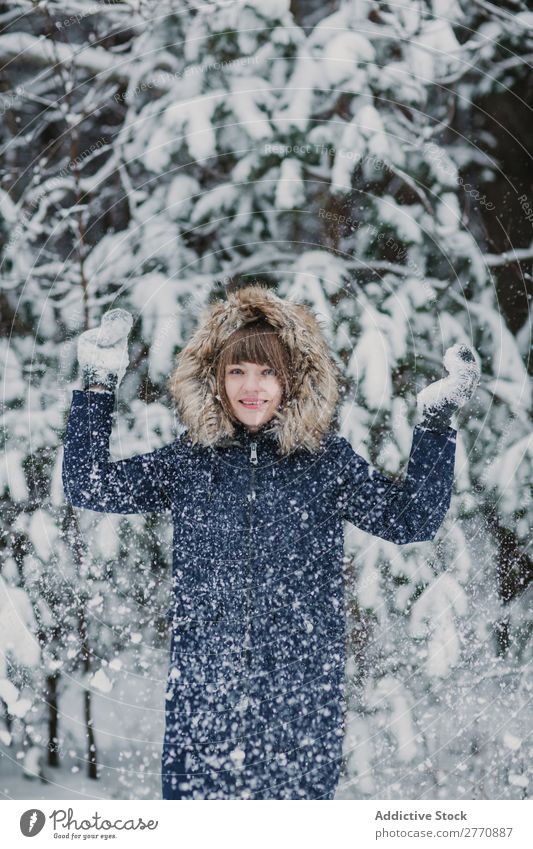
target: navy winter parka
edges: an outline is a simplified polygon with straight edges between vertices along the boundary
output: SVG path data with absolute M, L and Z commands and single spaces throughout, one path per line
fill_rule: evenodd
M 231 431 L 203 445 L 192 423 L 173 443 L 153 452 L 112 462 L 108 453 L 115 398 L 111 394 L 74 390 L 64 442 L 63 483 L 67 502 L 78 508 L 121 514 L 168 512 L 173 522 L 172 591 L 168 613 L 171 629 L 165 710 L 166 722 L 162 756 L 162 790 L 164 799 L 332 799 L 339 779 L 344 729 L 345 606 L 343 576 L 343 521 L 398 545 L 433 539 L 449 507 L 453 481 L 456 431 L 451 428 L 441 432 L 415 427 L 406 476 L 401 483 L 378 473 L 341 437 L 330 431 L 322 432 L 313 451 L 298 446 L 283 454 L 280 432 L 267 424 L 254 433 L 235 421 Z

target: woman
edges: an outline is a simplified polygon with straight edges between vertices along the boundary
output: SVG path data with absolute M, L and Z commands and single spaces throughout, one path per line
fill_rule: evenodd
M 338 373 L 317 322 L 307 307 L 282 300 L 265 287 L 248 286 L 207 308 L 200 326 L 180 354 L 169 385 L 185 430 L 173 443 L 150 453 L 110 463 L 108 449 L 115 390 L 125 372 L 130 315 L 118 309 L 106 314 L 101 328 L 81 334 L 78 350 L 85 390 L 74 390 L 64 445 L 63 481 L 67 500 L 76 507 L 115 513 L 171 512 L 173 523 L 173 594 L 169 614 L 172 627 L 166 701 L 166 724 L 162 758 L 162 786 L 164 799 L 332 799 L 341 767 L 344 714 L 345 620 L 343 576 L 343 520 L 398 545 L 433 539 L 448 509 L 453 481 L 456 430 L 450 426 L 450 416 L 472 396 L 480 372 L 468 347 L 454 345 L 444 355 L 449 377 L 426 388 L 418 397 L 422 420 L 415 428 L 405 481 L 400 484 L 378 473 L 330 428 L 338 398 Z

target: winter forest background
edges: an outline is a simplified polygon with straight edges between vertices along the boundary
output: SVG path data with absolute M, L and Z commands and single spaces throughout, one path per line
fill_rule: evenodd
M 398 547 L 346 525 L 346 560 L 349 711 L 343 776 L 337 798 L 520 799 L 531 796 L 532 512 L 530 485 L 532 468 L 530 322 L 533 217 L 531 135 L 533 14 L 520 0 L 401 0 L 391 3 L 356 0 L 231 0 L 220 2 L 50 0 L 0 3 L 0 129 L 2 160 L 0 191 L 0 333 L 1 421 L 0 498 L 0 798 L 160 798 L 160 758 L 169 634 L 165 617 L 170 591 L 171 524 L 168 516 L 116 516 L 75 509 L 65 504 L 61 482 L 61 445 L 72 389 L 80 386 L 76 361 L 76 337 L 116 306 L 135 314 L 128 372 L 119 391 L 111 455 L 116 459 L 156 448 L 173 440 L 180 429 L 165 384 L 176 355 L 194 329 L 202 306 L 230 286 L 261 279 L 282 295 L 308 303 L 320 319 L 346 379 L 337 427 L 357 451 L 390 476 L 404 474 L 415 418 L 415 392 L 443 375 L 443 350 L 457 341 L 473 345 L 482 360 L 482 378 L 473 401 L 460 413 L 453 506 L 434 542 Z

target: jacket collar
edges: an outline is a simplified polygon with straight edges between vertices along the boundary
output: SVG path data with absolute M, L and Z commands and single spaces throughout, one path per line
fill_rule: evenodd
M 254 441 L 258 442 L 271 441 L 276 441 L 275 431 L 273 428 L 273 423 L 271 419 L 256 430 L 252 431 L 241 422 L 237 420 L 234 424 L 234 438 L 242 444 L 248 444 Z
M 253 441 L 263 446 L 270 445 L 274 447 L 278 447 L 278 441 L 274 427 L 271 419 L 258 429 L 253 432 L 240 421 L 233 421 L 233 427 L 234 431 L 233 435 L 227 435 L 220 438 L 213 447 L 216 448 L 224 448 L 234 446 L 248 449 Z

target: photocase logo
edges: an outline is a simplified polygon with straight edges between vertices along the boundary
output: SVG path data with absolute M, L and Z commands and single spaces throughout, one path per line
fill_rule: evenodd
M 23 813 L 20 819 L 20 828 L 23 835 L 29 837 L 37 835 L 42 829 L 46 820 L 45 814 L 40 809 L 29 809 Z

